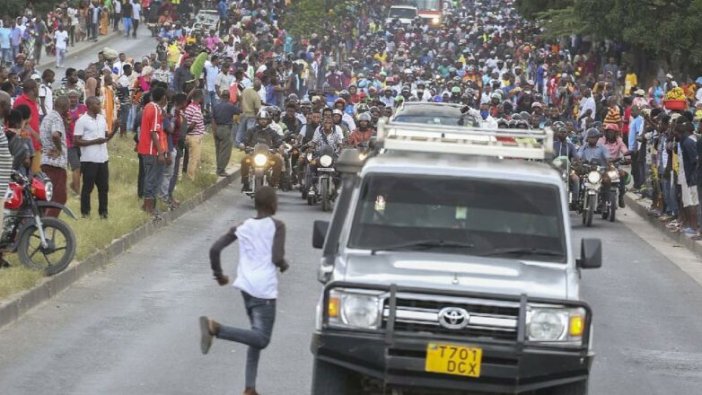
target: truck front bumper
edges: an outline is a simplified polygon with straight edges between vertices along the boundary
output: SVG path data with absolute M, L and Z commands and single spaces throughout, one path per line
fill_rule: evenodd
M 396 336 L 392 345 L 388 345 L 383 334 L 355 333 L 347 331 L 327 331 L 313 334 L 312 350 L 316 358 L 342 367 L 394 387 L 458 391 L 470 391 L 494 393 L 519 393 L 586 380 L 594 357 L 590 354 L 583 356 L 580 351 L 545 349 L 530 347 L 519 350 L 514 345 L 502 345 L 474 342 L 464 342 L 468 346 L 481 348 L 483 352 L 480 377 L 476 378 L 426 372 L 425 367 L 426 352 L 428 343 L 439 339 L 407 338 Z M 456 340 L 446 340 L 455 344 Z

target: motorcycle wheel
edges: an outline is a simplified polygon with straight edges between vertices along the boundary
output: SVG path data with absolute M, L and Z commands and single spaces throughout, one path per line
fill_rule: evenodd
M 254 191 L 258 191 L 263 185 L 263 177 L 262 175 L 260 176 L 256 176 L 254 180 Z
M 615 222 L 616 218 L 616 211 L 618 203 L 617 194 L 617 192 L 611 192 L 609 195 L 609 205 L 610 205 L 608 218 L 609 222 Z
M 331 210 L 331 204 L 329 190 L 329 184 L 328 180 L 324 180 L 320 183 L 321 185 L 320 191 L 321 199 L 321 203 L 322 211 L 326 212 Z
M 582 216 L 583 214 L 583 224 L 587 227 L 591 227 L 594 214 L 594 203 L 592 198 L 588 196 L 585 200 L 586 207 L 585 207 Z
M 301 187 L 301 195 L 302 199 L 307 199 L 308 197 L 308 193 L 307 188 L 303 187 Z
M 306 198 L 307 199 L 307 203 L 310 207 L 311 206 L 314 204 L 313 199 L 313 197 L 308 195 Z
M 64 222 L 58 219 L 46 217 L 42 218 L 43 230 L 48 244 L 47 248 L 42 247 L 39 231 L 35 223 L 27 227 L 20 236 L 18 246 L 18 253 L 20 261 L 26 266 L 35 270 L 41 270 L 50 276 L 58 273 L 64 270 L 74 258 L 76 250 L 76 238 L 71 228 Z

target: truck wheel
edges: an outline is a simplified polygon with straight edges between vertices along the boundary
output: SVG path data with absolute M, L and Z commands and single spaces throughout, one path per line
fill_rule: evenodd
M 341 367 L 322 361 L 315 359 L 313 370 L 312 387 L 311 395 L 354 395 L 363 393 L 360 385 L 360 381 L 356 375 Z
M 586 380 L 561 386 L 549 389 L 538 393 L 540 395 L 588 395 L 588 381 Z

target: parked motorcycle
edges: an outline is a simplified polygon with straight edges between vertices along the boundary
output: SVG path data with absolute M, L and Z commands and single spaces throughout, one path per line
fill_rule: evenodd
M 64 205 L 50 201 L 53 194 L 53 185 L 48 178 L 37 176 L 31 179 L 14 172 L 5 197 L 3 229 L 0 238 L 0 254 L 10 252 L 17 252 L 21 263 L 31 269 L 42 270 L 49 276 L 60 272 L 66 268 L 74 258 L 76 250 L 76 238 L 70 227 L 63 221 L 57 218 L 43 216 L 46 208 L 55 208 L 61 210 L 75 220 L 75 215 Z

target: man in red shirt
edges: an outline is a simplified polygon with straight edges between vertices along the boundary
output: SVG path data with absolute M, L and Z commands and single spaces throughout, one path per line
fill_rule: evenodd
M 21 95 L 15 100 L 13 108 L 16 108 L 21 105 L 25 105 L 30 108 L 31 114 L 29 122 L 29 126 L 32 130 L 30 135 L 35 153 L 32 159 L 31 170 L 33 173 L 37 173 L 41 172 L 41 157 L 42 147 L 39 132 L 40 122 L 39 109 L 37 101 L 38 93 L 38 85 L 33 79 L 28 79 L 23 82 L 23 94 Z
M 157 87 L 151 90 L 151 101 L 144 107 L 139 134 L 139 139 L 137 150 L 143 161 L 144 179 L 144 189 L 143 193 L 144 199 L 142 209 L 150 214 L 155 214 L 155 202 L 156 196 L 162 182 L 164 167 L 170 160 L 168 150 L 167 137 L 163 128 L 163 109 L 167 104 L 166 92 L 162 87 Z

